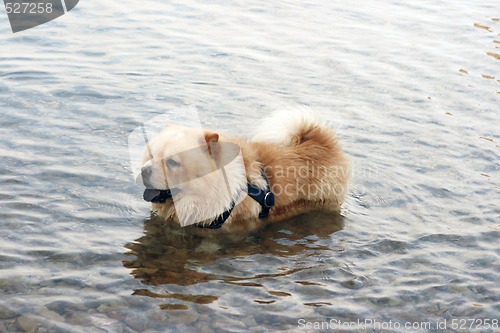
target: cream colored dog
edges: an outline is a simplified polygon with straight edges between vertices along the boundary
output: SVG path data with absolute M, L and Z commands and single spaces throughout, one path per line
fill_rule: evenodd
M 265 120 L 257 130 L 252 140 L 224 136 L 214 132 L 173 125 L 167 127 L 147 144 L 144 154 L 141 175 L 145 186 L 144 199 L 151 202 L 153 210 L 166 219 L 182 226 L 193 224 L 199 227 L 224 230 L 232 232 L 253 230 L 271 222 L 276 222 L 314 209 L 325 209 L 339 211 L 347 191 L 347 185 L 350 173 L 348 162 L 332 130 L 318 121 L 314 113 L 308 110 L 277 111 Z

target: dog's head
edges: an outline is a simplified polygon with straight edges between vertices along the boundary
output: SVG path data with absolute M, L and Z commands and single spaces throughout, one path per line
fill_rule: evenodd
M 144 150 L 141 172 L 142 181 L 146 189 L 144 193 L 144 199 L 153 203 L 171 205 L 174 201 L 176 213 L 186 216 L 181 224 L 195 223 L 221 214 L 235 199 L 241 189 L 246 187 L 246 177 L 238 145 L 220 141 L 219 134 L 210 131 L 174 125 L 169 125 L 160 134 L 148 142 Z
M 150 141 L 146 146 L 144 150 L 141 172 L 142 182 L 147 189 L 172 190 L 180 185 L 208 174 L 217 169 L 217 164 L 211 149 L 219 140 L 219 136 L 217 133 L 179 126 L 168 126 L 157 136 Z

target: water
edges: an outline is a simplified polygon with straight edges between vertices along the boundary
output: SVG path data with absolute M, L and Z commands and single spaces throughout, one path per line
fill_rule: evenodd
M 377 320 L 386 332 L 415 331 L 470 331 L 469 326 L 453 326 L 453 320 L 475 319 L 476 331 L 493 332 L 485 323 L 500 319 L 499 272 L 499 184 L 500 15 L 497 1 L 423 1 L 407 4 L 384 0 L 376 2 L 224 2 L 215 3 L 154 1 L 107 3 L 84 1 L 66 15 L 46 25 L 12 35 L 5 15 L 0 24 L 0 217 L 0 332 L 181 332 L 302 330 L 307 323 Z M 341 216 L 310 214 L 265 229 L 236 242 L 190 237 L 149 217 L 149 209 L 132 177 L 128 159 L 127 136 L 137 126 L 153 117 L 195 104 L 205 126 L 235 135 L 248 133 L 262 117 L 274 109 L 306 105 L 315 109 L 335 127 L 354 166 L 353 185 Z M 373 332 L 378 327 L 357 325 L 354 331 Z

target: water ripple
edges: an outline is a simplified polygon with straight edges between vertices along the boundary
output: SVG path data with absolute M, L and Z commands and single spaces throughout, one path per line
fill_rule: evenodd
M 460 0 L 451 3 L 382 1 L 370 4 L 294 1 L 270 3 L 262 1 L 202 4 L 197 2 L 81 3 L 64 18 L 19 34 L 12 34 L 6 25 L 1 27 L 2 53 L 0 60 L 0 239 L 0 332 L 136 332 L 169 330 L 179 332 L 298 330 L 298 319 L 355 321 L 370 318 L 401 323 L 463 318 L 499 318 L 499 298 L 498 147 L 498 18 L 493 17 L 497 4 L 490 0 L 473 3 Z M 334 128 L 353 163 L 353 183 L 341 215 L 307 214 L 252 234 L 202 238 L 151 216 L 132 177 L 128 161 L 127 135 L 143 121 L 195 104 L 203 124 L 233 135 L 243 135 L 272 110 L 296 105 L 315 108 Z

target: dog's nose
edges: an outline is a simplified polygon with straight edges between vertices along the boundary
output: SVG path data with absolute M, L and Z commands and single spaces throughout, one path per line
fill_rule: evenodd
M 141 168 L 141 175 L 144 177 L 142 178 L 147 177 L 149 177 L 150 176 L 152 172 L 152 168 L 151 165 L 146 165 Z
M 141 168 L 141 173 L 140 178 L 142 182 L 142 184 L 148 188 L 154 188 L 151 183 L 152 170 L 152 166 L 150 165 L 146 165 Z

